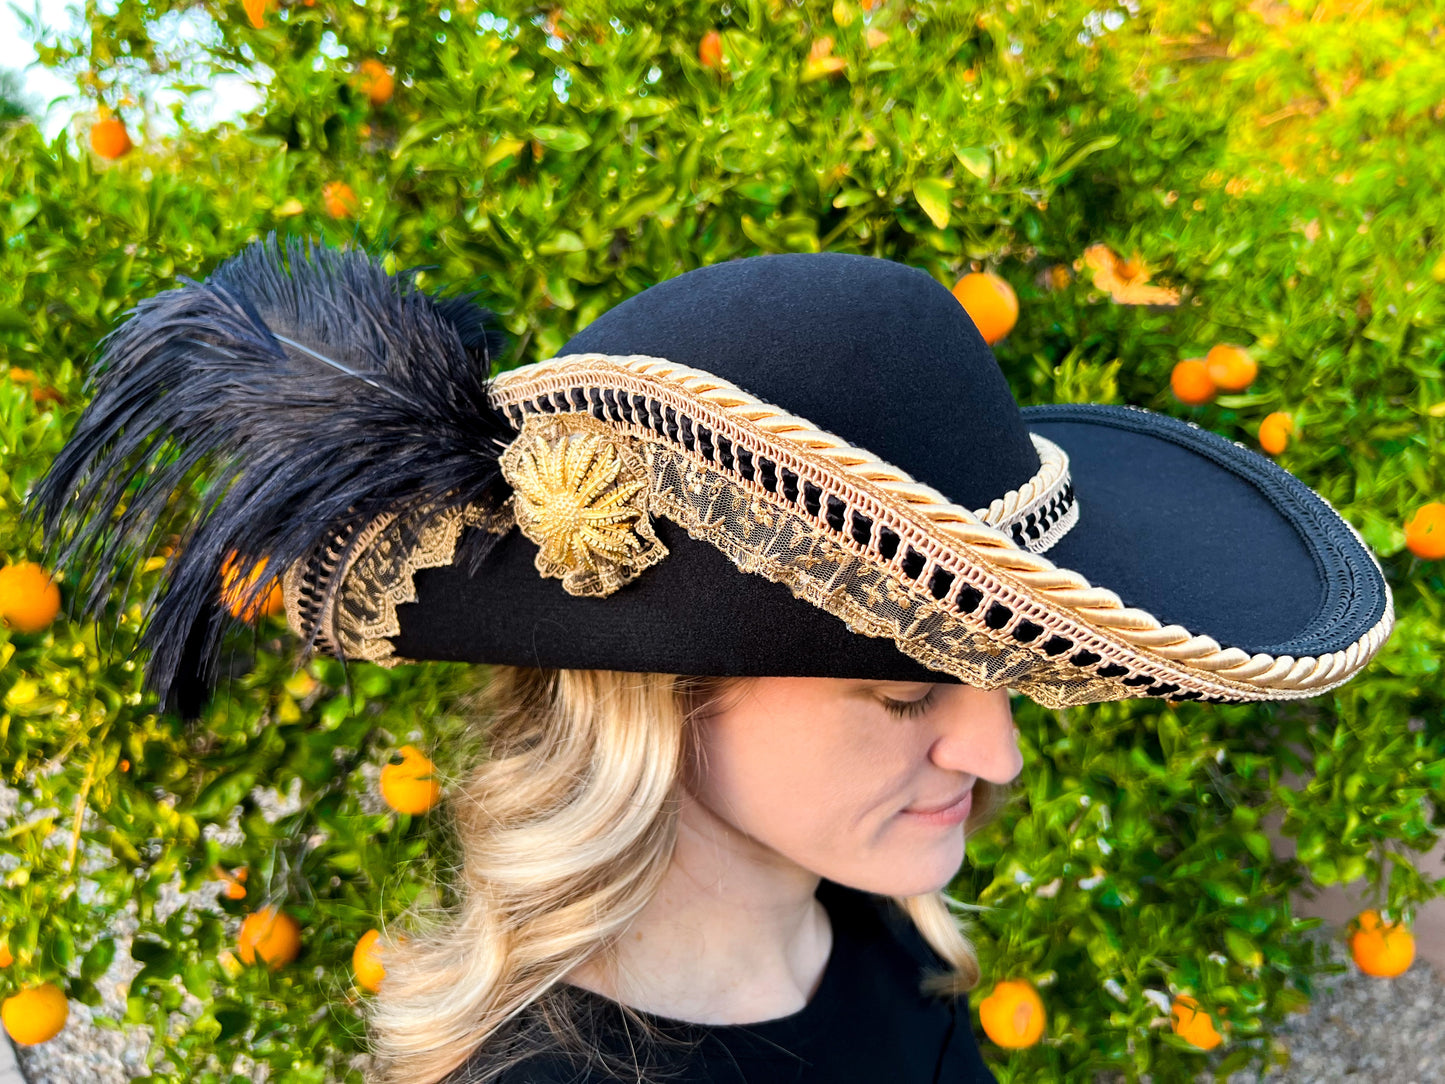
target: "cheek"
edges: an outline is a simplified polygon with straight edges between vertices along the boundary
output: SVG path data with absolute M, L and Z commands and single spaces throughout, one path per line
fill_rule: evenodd
M 834 701 L 807 702 L 802 679 L 760 679 L 755 694 L 740 707 L 703 721 L 692 735 L 701 770 L 689 771 L 689 789 L 705 812 L 754 844 L 820 876 L 872 892 L 908 897 L 947 886 L 964 859 L 964 828 L 922 825 L 898 812 L 918 795 L 920 781 L 937 775 L 938 768 L 929 764 L 928 730 L 864 716 Z
M 705 769 L 695 791 L 709 808 L 741 831 L 799 861 L 836 851 L 853 853 L 882 827 L 901 791 L 897 784 L 903 750 L 893 748 L 878 734 L 865 742 L 848 733 L 831 734 L 814 720 L 807 726 L 780 720 L 745 720 L 716 718 L 705 735 Z

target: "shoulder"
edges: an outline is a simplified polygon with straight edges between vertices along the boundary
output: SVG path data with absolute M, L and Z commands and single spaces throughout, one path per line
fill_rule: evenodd
M 682 1060 L 658 1059 L 655 1050 L 648 1054 L 609 1046 L 605 1058 L 599 1051 L 591 1058 L 576 1058 L 548 1051 L 539 1052 L 509 1066 L 499 1073 L 476 1061 L 471 1062 L 439 1084 L 637 1084 L 640 1080 L 656 1084 L 690 1084 L 695 1081 L 711 1081 L 712 1076 L 697 1074 L 704 1068 L 701 1064 L 684 1056 Z
M 669 1079 L 667 1059 L 675 1050 L 635 1031 L 610 1001 L 587 991 L 563 984 L 544 993 L 542 1001 L 529 1004 L 493 1038 L 439 1084 L 634 1084 L 641 1079 L 655 1079 L 660 1084 Z M 570 1034 L 564 1038 L 553 1030 L 556 1021 L 567 1020 Z

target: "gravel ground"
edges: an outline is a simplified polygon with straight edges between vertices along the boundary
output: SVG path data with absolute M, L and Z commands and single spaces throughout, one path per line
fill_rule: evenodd
M 96 985 L 102 996 L 102 1005 L 94 1008 L 72 1000 L 66 1028 L 53 1040 L 37 1046 L 16 1048 L 20 1069 L 29 1084 L 117 1084 L 150 1074 L 144 1060 L 151 1037 L 151 1028 L 123 1024 L 127 987 L 142 965 L 130 957 L 130 943 L 138 925 L 134 905 L 117 916 L 115 924 L 116 956 L 112 965 Z M 178 881 L 163 887 L 156 905 L 157 918 L 163 920 L 181 906 L 220 913 L 215 883 L 193 893 L 181 893 Z M 299 806 L 294 791 L 290 796 L 259 788 L 254 794 L 268 821 L 294 811 Z M 242 841 L 238 809 L 229 827 L 220 831 L 208 824 L 205 835 L 232 846 Z M 81 870 L 93 869 L 113 860 L 106 851 L 87 847 L 82 853 Z M 15 811 L 16 791 L 0 785 L 0 823 Z M 234 1073 L 248 1074 L 258 1084 L 266 1079 L 266 1066 L 235 1065 Z M 181 1009 L 184 1015 L 198 1015 L 202 1004 L 187 992 Z M 79 891 L 84 894 L 93 887 L 82 880 Z
M 129 946 L 137 925 L 133 910 L 118 916 L 115 931 L 117 950 L 115 961 L 97 986 L 103 997 L 103 1005 L 95 1008 L 71 1000 L 68 1024 L 58 1037 L 38 1046 L 17 1048 L 20 1067 L 29 1084 L 110 1084 L 148 1075 L 144 1060 L 150 1037 L 150 1029 L 112 1024 L 123 1019 L 127 986 L 142 965 L 130 957 Z M 177 890 L 165 892 L 158 910 L 167 915 L 185 902 Z M 203 900 L 194 900 L 193 906 L 206 906 Z M 95 1021 L 106 1017 L 104 1025 Z
M 1445 1080 L 1445 992 L 1439 975 L 1419 960 L 1407 973 L 1393 980 L 1375 979 L 1354 969 L 1320 984 L 1310 1012 L 1297 1016 L 1276 1034 L 1290 1048 L 1291 1064 L 1285 1069 L 1265 1076 L 1270 1083 L 1347 1082 L 1359 1084 L 1436 1084 Z M 1336 939 L 1331 948 L 1337 963 L 1350 963 L 1344 944 Z M 1238 1074 L 1230 1078 L 1230 1084 L 1243 1084 L 1257 1077 Z

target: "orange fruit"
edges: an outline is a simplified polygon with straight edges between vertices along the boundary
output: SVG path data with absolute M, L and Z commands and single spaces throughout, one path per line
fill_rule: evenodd
M 979 1003 L 980 1021 L 987 1036 L 996 1044 L 1007 1049 L 1019 1049 L 1035 1045 L 1041 1038 L 1045 1029 L 1046 1015 L 1042 1001 L 1036 989 L 1027 980 L 1005 980 L 998 983 L 992 992 Z
M 1173 1003 L 1171 1009 L 1171 1025 L 1174 1032 L 1191 1044 L 1203 1050 L 1210 1050 L 1218 1046 L 1224 1040 L 1216 1029 L 1212 1017 L 1201 1009 L 1196 999 L 1188 995 L 1180 995 Z
M 278 579 L 273 579 L 268 591 L 248 604 L 249 593 L 252 587 L 264 573 L 267 563 L 264 559 L 251 565 L 243 577 L 242 559 L 233 549 L 224 560 L 221 568 L 222 598 L 232 616 L 250 623 L 260 617 L 272 617 L 284 612 L 284 595 Z
M 241 0 L 250 25 L 254 28 L 259 29 L 264 27 L 264 16 L 269 0 Z
M 1019 313 L 1018 299 L 1011 285 L 1001 277 L 991 272 L 976 272 L 963 276 L 953 287 L 951 291 L 963 306 L 987 343 L 991 346 L 1007 336 L 1016 324 Z
M 357 209 L 357 200 L 354 192 L 345 181 L 331 181 L 324 185 L 322 191 L 323 202 L 326 212 L 333 218 L 353 217 Z
M 380 934 L 378 930 L 373 928 L 365 932 L 358 941 L 354 949 L 352 960 L 357 985 L 374 994 L 379 988 L 386 973 L 381 960 L 379 943 Z
M 0 944 L 0 969 L 7 968 L 15 961 L 9 948 L 8 943 Z
M 409 744 L 403 746 L 381 770 L 379 784 L 383 800 L 394 810 L 401 813 L 421 814 L 432 808 L 440 798 L 441 788 L 434 778 L 434 766 L 431 760 L 414 746 Z
M 225 883 L 224 896 L 232 900 L 241 900 L 245 899 L 247 892 L 245 884 L 248 876 L 248 869 L 244 866 L 230 873 L 218 866 L 213 869 L 213 874 Z
M 810 56 L 804 63 L 801 78 L 801 82 L 809 82 L 835 74 L 844 70 L 847 65 L 846 58 L 829 55 Z
M 1210 379 L 1219 390 L 1233 392 L 1244 391 L 1257 376 L 1258 366 L 1243 347 L 1227 344 L 1218 344 L 1211 348 L 1205 359 Z
M 715 69 L 723 67 L 723 52 L 721 35 L 715 28 L 705 33 L 700 40 L 698 51 L 699 60 L 702 66 Z
M 68 1019 L 68 1001 L 65 994 L 55 984 L 47 982 L 36 986 L 23 989 L 0 1004 L 0 1017 L 8 1034 L 17 1044 L 32 1045 L 46 1042 L 61 1031 Z
M 1356 930 L 1349 937 L 1350 954 L 1362 972 L 1376 977 L 1395 977 L 1407 970 L 1413 961 L 1415 954 L 1415 941 L 1412 933 L 1400 923 L 1382 924 L 1379 911 L 1365 910 L 1356 917 Z
M 134 147 L 124 124 L 119 118 L 108 117 L 95 123 L 90 130 L 90 142 L 93 150 L 98 156 L 108 159 L 116 159 L 128 153 Z
M 0 569 L 0 618 L 8 627 L 24 633 L 38 633 L 47 628 L 54 620 L 60 609 L 60 591 L 44 567 L 32 562 L 22 561 Z
M 1425 559 L 1436 560 L 1445 558 L 1445 503 L 1429 502 L 1419 507 L 1405 526 L 1406 545 L 1415 556 Z
M 271 906 L 265 906 L 246 916 L 242 923 L 238 936 L 238 950 L 241 960 L 248 965 L 253 964 L 258 956 L 274 970 L 296 959 L 301 947 L 299 924 L 290 915 Z
M 1201 358 L 1193 358 L 1180 361 L 1173 368 L 1170 379 L 1171 387 L 1175 395 L 1180 401 L 1189 405 L 1199 405 L 1210 402 L 1216 393 L 1216 388 L 1210 376 L 1206 361 Z
M 1285 412 L 1272 412 L 1263 419 L 1259 427 L 1258 436 L 1261 447 L 1271 455 L 1279 455 L 1287 447 L 1290 437 L 1295 433 L 1295 423 L 1292 415 Z
M 368 58 L 360 63 L 358 84 L 362 92 L 366 94 L 373 106 L 380 106 L 389 101 L 393 94 L 395 82 L 394 77 L 378 59 Z

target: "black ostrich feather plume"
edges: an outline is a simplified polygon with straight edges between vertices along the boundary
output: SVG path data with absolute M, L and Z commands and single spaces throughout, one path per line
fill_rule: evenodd
M 94 395 L 67 444 L 30 498 L 28 512 L 41 518 L 54 563 L 77 571 L 84 612 L 96 618 L 116 588 L 129 595 L 137 564 L 177 537 L 158 585 L 145 600 L 140 643 L 149 655 L 145 682 L 172 708 L 179 682 L 187 715 L 214 681 L 222 632 L 232 619 L 221 599 L 222 565 L 233 551 L 249 563 L 268 562 L 242 601 L 258 603 L 269 579 L 387 511 L 424 517 L 455 506 L 500 504 L 508 492 L 497 458 L 514 434 L 488 398 L 490 367 L 508 343 L 490 311 L 465 296 L 440 300 L 418 290 L 410 278 L 419 268 L 391 276 L 363 253 L 287 238 L 284 253 L 273 232 L 222 263 L 203 284 L 182 276 L 185 285 L 146 299 L 100 343 L 105 352 L 88 380 Z M 474 530 L 465 559 L 473 568 L 494 535 Z

